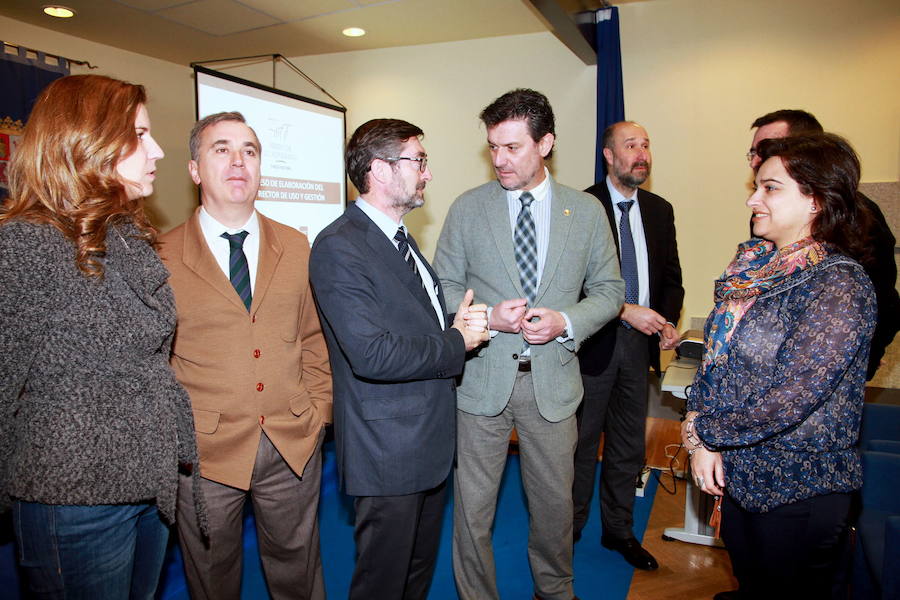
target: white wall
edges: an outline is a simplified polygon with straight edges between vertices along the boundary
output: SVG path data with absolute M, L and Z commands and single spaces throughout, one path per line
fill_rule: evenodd
M 804 108 L 816 114 L 827 128 L 847 136 L 860 152 L 865 181 L 897 180 L 900 173 L 900 15 L 895 0 L 860 0 L 852 4 L 836 0 L 656 0 L 620 6 L 626 116 L 644 124 L 651 135 L 655 165 L 649 187 L 675 204 L 686 291 L 684 328 L 692 316 L 705 316 L 711 305 L 711 284 L 747 232 L 748 211 L 744 206 L 750 174 L 743 156 L 750 142 L 749 124 L 759 115 L 780 108 Z M 423 127 L 434 178 L 426 192 L 426 206 L 410 214 L 408 222 L 426 254 L 431 256 L 448 206 L 459 193 L 492 177 L 478 112 L 497 96 L 514 87 L 532 87 L 547 94 L 556 111 L 558 141 L 552 169 L 559 181 L 581 189 L 592 183 L 595 145 L 595 67 L 585 66 L 548 33 L 294 58 L 295 63 L 348 107 L 348 133 L 372 117 L 399 117 Z M 154 201 L 164 231 L 183 220 L 196 202 L 185 170 L 188 132 L 193 119 L 193 89 L 189 68 L 52 32 L 0 17 L 0 38 L 90 61 L 102 67 L 97 71 L 147 84 L 151 97 L 150 109 L 156 134 L 165 151 Z M 281 74 L 277 84 L 286 90 L 321 98 L 298 78 Z M 261 66 L 260 81 L 269 84 L 270 68 Z
M 370 118 L 395 117 L 410 121 L 425 130 L 424 144 L 434 178 L 426 190 L 426 205 L 408 215 L 406 219 L 425 253 L 432 255 L 446 213 L 452 200 L 462 192 L 493 178 L 485 138 L 485 131 L 478 117 L 482 109 L 498 96 L 515 87 L 530 87 L 546 93 L 554 108 L 557 120 L 557 145 L 553 160 L 553 171 L 560 181 L 581 188 L 593 183 L 595 112 L 595 68 L 586 66 L 548 33 L 544 33 L 410 47 L 297 58 L 293 60 L 310 76 L 348 107 L 348 134 Z
M 747 236 L 748 211 L 744 205 L 751 173 L 743 156 L 751 141 L 750 123 L 758 116 L 780 108 L 803 108 L 815 114 L 826 128 L 848 137 L 861 156 L 864 181 L 895 181 L 900 173 L 900 70 L 900 11 L 895 0 L 863 0 L 851 3 L 835 0 L 755 0 L 659 0 L 627 4 L 620 8 L 626 116 L 644 123 L 651 135 L 655 158 L 652 189 L 674 203 L 687 293 L 684 316 L 705 315 L 711 307 L 711 280 L 720 274 L 736 244 Z
M 155 192 L 148 203 L 149 211 L 156 225 L 164 231 L 182 222 L 196 206 L 196 195 L 193 191 L 193 185 L 187 174 L 188 148 L 188 136 L 194 120 L 194 94 L 192 70 L 184 66 L 88 41 L 0 16 L 0 40 L 79 60 L 85 60 L 99 68 L 93 70 L 73 64 L 72 74 L 101 74 L 145 85 L 149 94 L 148 107 L 154 136 L 162 147 L 166 155 L 158 164 L 158 176 L 155 183 Z

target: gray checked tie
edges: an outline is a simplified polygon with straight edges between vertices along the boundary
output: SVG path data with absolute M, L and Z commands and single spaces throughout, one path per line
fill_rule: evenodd
M 514 235 L 515 257 L 520 274 L 520 282 L 528 302 L 529 306 L 533 306 L 537 290 L 538 276 L 538 264 L 536 234 L 535 225 L 530 207 L 534 199 L 530 192 L 523 192 L 519 199 L 522 205 L 517 218 Z
M 514 235 L 515 257 L 520 274 L 520 282 L 530 307 L 534 306 L 538 282 L 538 264 L 536 234 L 536 229 L 530 207 L 534 199 L 530 192 L 523 192 L 519 198 L 522 205 L 517 218 Z M 530 348 L 529 342 L 523 342 L 523 354 L 527 355 Z

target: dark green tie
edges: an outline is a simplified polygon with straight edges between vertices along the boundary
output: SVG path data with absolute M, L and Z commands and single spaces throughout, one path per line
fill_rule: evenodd
M 252 301 L 252 295 L 249 270 L 247 259 L 243 249 L 243 245 L 248 233 L 247 231 L 240 231 L 239 233 L 233 234 L 224 233 L 220 236 L 228 240 L 230 247 L 230 257 L 229 264 L 230 280 L 234 288 L 249 312 Z

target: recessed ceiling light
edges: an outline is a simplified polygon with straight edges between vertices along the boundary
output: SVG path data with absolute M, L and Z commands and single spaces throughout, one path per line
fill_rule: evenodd
M 75 12 L 73 9 L 59 5 L 46 5 L 42 7 L 44 13 L 50 16 L 60 18 L 70 18 L 74 16 Z
M 367 33 L 364 29 L 357 27 L 349 27 L 342 31 L 343 35 L 350 37 L 359 37 L 364 35 Z

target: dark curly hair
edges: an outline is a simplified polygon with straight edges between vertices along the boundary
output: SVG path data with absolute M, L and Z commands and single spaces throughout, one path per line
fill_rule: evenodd
M 495 100 L 481 112 L 480 117 L 488 129 L 508 120 L 526 120 L 530 136 L 534 142 L 538 142 L 548 133 L 555 135 L 555 117 L 551 106 L 546 96 L 532 89 L 519 88 L 506 93 Z M 553 152 L 552 146 L 545 158 L 550 159 Z

